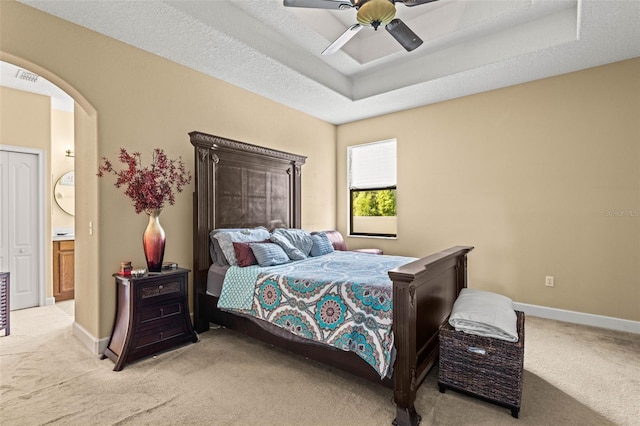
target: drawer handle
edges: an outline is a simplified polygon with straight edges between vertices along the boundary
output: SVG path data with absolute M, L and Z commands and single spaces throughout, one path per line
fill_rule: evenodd
M 158 287 L 159 289 L 163 289 L 163 285 L 159 285 Z
M 164 316 L 164 309 L 162 308 L 160 308 L 160 315 L 163 316 Z
M 164 339 L 163 338 L 163 332 L 160 332 L 160 340 Z

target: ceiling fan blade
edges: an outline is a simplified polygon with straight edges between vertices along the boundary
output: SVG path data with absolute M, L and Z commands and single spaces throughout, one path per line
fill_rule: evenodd
M 411 7 L 428 3 L 433 2 L 438 0 L 396 0 L 396 3 L 401 2 L 399 3 L 403 3 L 406 6 Z
M 330 45 L 322 52 L 322 55 L 329 55 L 334 53 L 339 50 L 364 27 L 358 23 L 351 26 Z
M 391 21 L 386 25 L 386 29 L 407 51 L 411 51 L 420 46 L 423 42 L 404 22 L 396 18 Z
M 286 7 L 315 8 L 320 9 L 331 9 L 336 10 L 349 9 L 353 7 L 351 1 L 347 0 L 284 0 L 282 4 Z

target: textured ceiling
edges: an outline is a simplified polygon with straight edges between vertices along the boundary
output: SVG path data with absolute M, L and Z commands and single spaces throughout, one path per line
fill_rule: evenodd
M 396 4 L 398 15 L 425 43 L 413 52 L 406 52 L 386 31 L 364 28 L 340 51 L 327 57 L 319 54 L 350 25 L 356 22 L 354 10 L 335 11 L 284 7 L 281 0 L 181 1 L 95 1 L 19 0 L 25 4 L 231 83 L 334 124 L 339 124 L 640 56 L 640 1 L 604 0 L 443 0 L 414 7 Z

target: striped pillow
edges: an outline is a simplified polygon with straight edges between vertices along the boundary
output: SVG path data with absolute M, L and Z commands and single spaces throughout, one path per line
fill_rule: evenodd
M 291 260 L 280 246 L 274 243 L 248 243 L 259 265 L 263 267 L 272 266 L 288 263 Z

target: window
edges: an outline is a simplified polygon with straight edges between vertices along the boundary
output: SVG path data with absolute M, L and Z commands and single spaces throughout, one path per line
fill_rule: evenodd
M 359 235 L 393 237 L 397 236 L 396 213 L 396 139 L 386 141 L 352 146 L 348 148 L 348 171 L 350 235 Z

